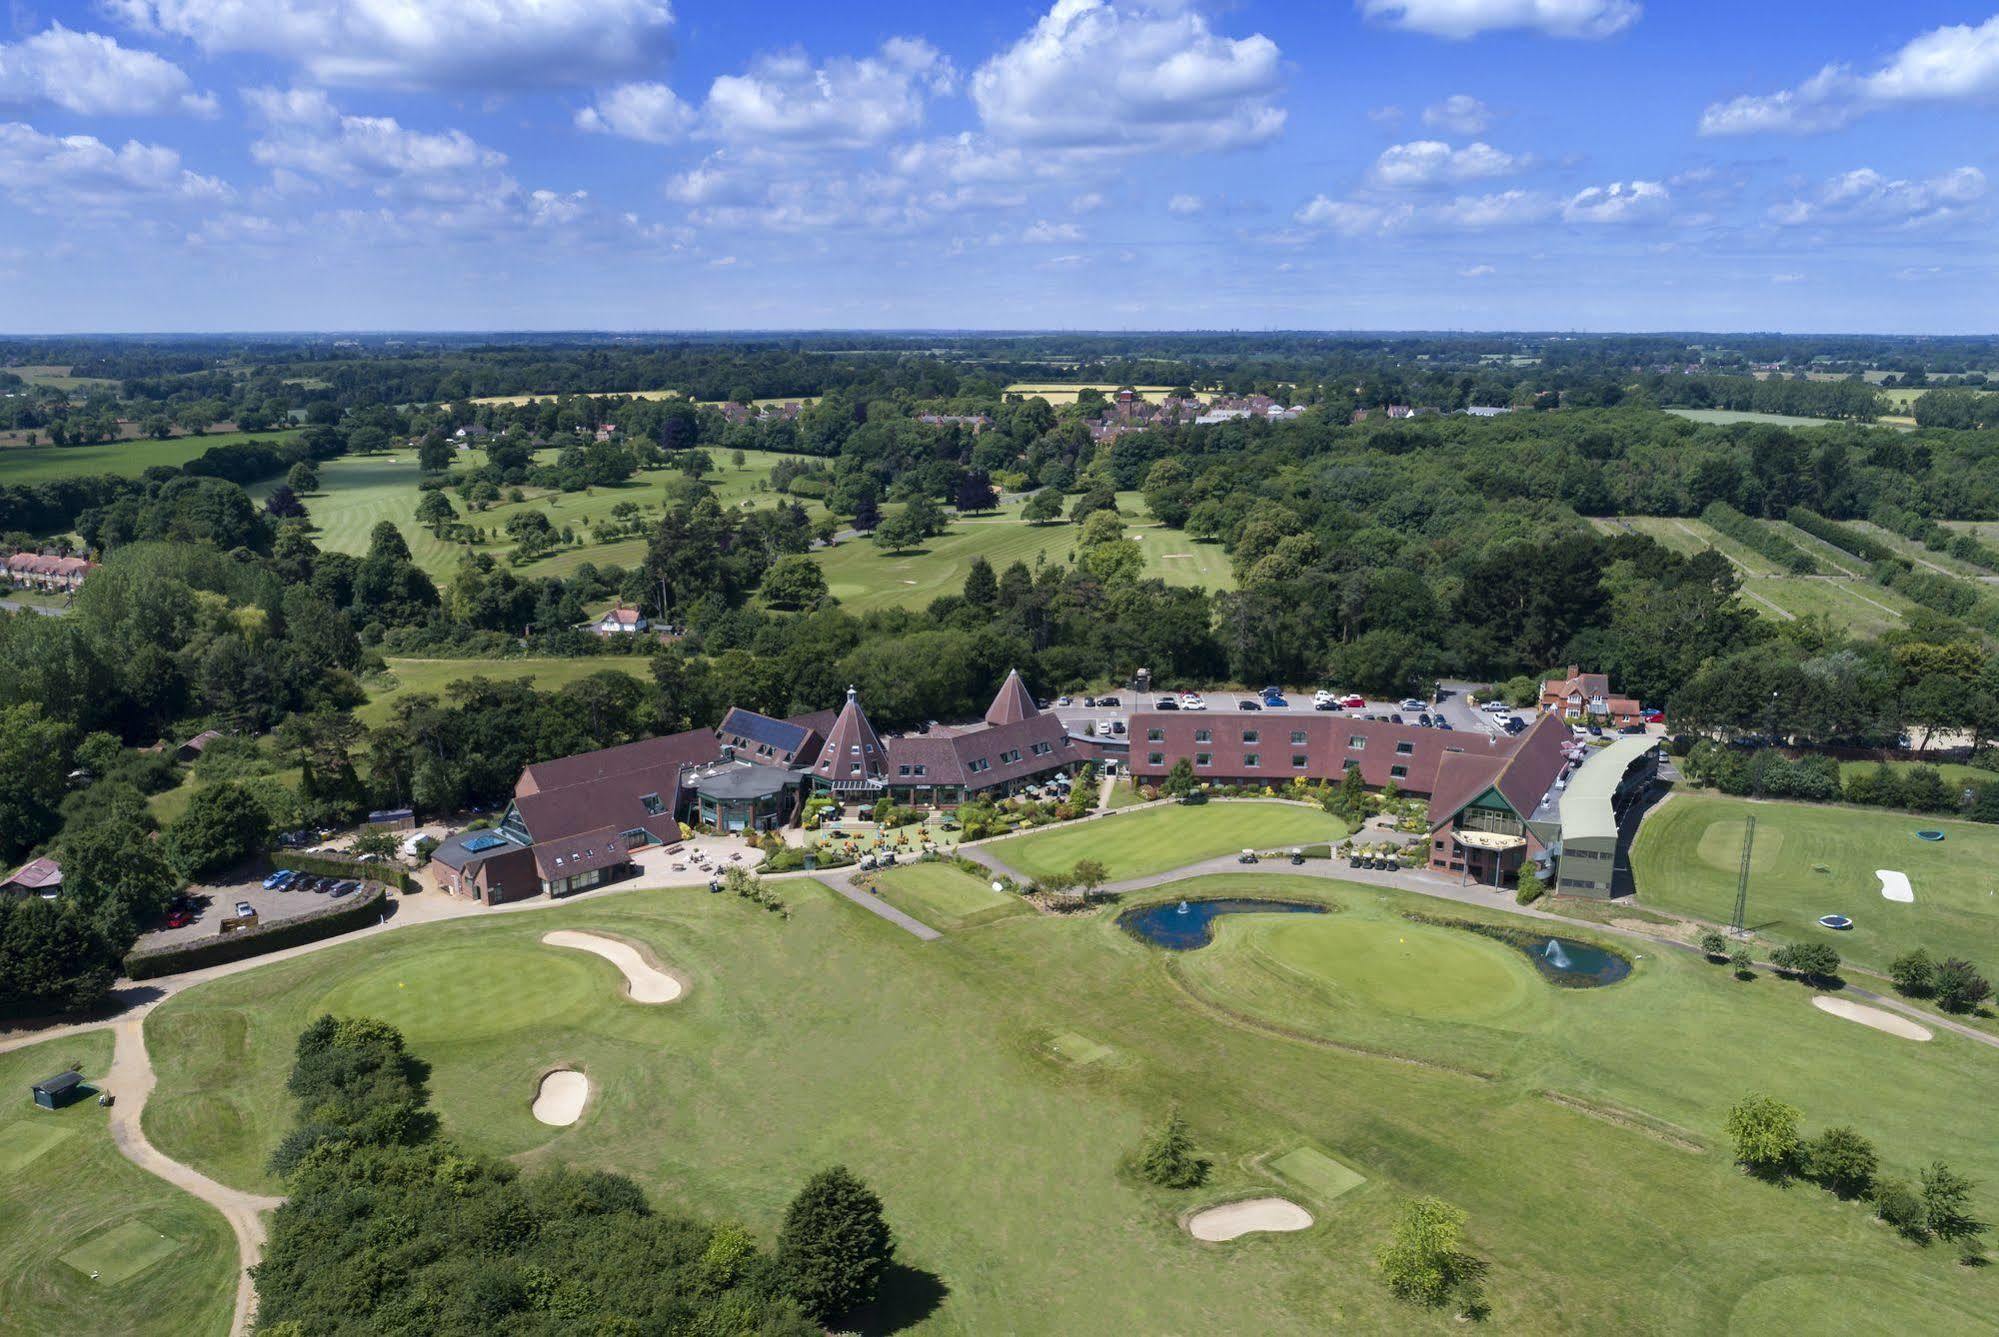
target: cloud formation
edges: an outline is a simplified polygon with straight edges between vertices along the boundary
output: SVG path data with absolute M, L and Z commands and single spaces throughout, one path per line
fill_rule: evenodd
M 1643 9 L 1635 0 L 1356 0 L 1362 15 L 1400 29 L 1462 41 L 1492 31 L 1525 30 L 1557 38 L 1598 39 L 1618 33 L 1637 21 Z
M 1474 136 L 1483 132 L 1491 122 L 1491 111 L 1480 99 L 1464 94 L 1454 94 L 1440 102 L 1426 107 L 1421 114 L 1425 126 L 1463 136 Z
M 581 109 L 575 114 L 574 122 L 579 129 L 657 144 L 675 143 L 686 135 L 696 121 L 696 113 L 665 84 L 654 82 L 638 82 L 619 85 L 600 94 L 593 105 Z
M 927 98 L 952 91 L 957 75 L 950 62 L 934 47 L 918 38 L 890 38 L 876 55 L 862 58 L 835 57 L 816 67 L 802 51 L 759 57 L 743 75 L 717 77 L 712 84 L 702 113 L 709 132 L 724 140 L 850 148 L 869 147 L 921 127 Z
M 324 179 L 345 186 L 368 186 L 383 195 L 406 193 L 435 203 L 510 196 L 517 187 L 501 173 L 508 160 L 504 154 L 481 145 L 461 131 L 424 132 L 403 128 L 395 118 L 354 116 L 341 113 L 324 92 L 312 89 L 279 90 L 265 88 L 245 90 L 245 98 L 265 128 L 250 149 L 252 160 L 271 169 Z
M 1442 141 L 1424 140 L 1391 146 L 1380 155 L 1369 174 L 1374 184 L 1391 189 L 1408 189 L 1494 178 L 1516 173 L 1526 165 L 1526 160 L 1478 141 L 1458 149 Z
M 138 205 L 207 204 L 226 200 L 232 193 L 222 181 L 184 169 L 179 153 L 168 147 L 128 141 L 118 149 L 91 135 L 50 136 L 22 123 L 0 123 L 0 189 L 19 205 L 38 212 L 125 215 Z
M 1716 136 L 1768 133 L 1812 134 L 1837 129 L 1870 112 L 1915 103 L 1986 102 L 1999 98 L 1999 15 L 1979 25 L 1949 25 L 1928 31 L 1909 41 L 1872 74 L 1856 74 L 1848 64 L 1830 64 L 1796 87 L 1761 96 L 1742 96 L 1706 107 L 1698 127 L 1703 135 Z
M 74 31 L 57 22 L 44 31 L 12 44 L 0 43 L 0 106 L 29 107 L 47 105 L 80 115 L 131 116 L 186 114 L 209 117 L 217 108 L 213 93 L 197 93 L 185 71 L 153 52 L 126 47 L 107 35 Z
M 1833 177 L 1809 195 L 1798 197 L 1772 208 L 1769 217 L 1783 227 L 1811 225 L 1866 225 L 1905 228 L 1932 226 L 1965 218 L 1981 206 L 1988 192 L 1987 178 L 1977 167 L 1964 166 L 1924 180 L 1892 179 L 1871 168 L 1856 169 Z

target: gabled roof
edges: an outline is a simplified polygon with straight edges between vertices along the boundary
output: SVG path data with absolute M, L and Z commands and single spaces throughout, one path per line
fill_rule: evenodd
M 538 841 L 531 847 L 538 873 L 544 881 L 567 877 L 628 862 L 628 848 L 616 826 L 603 826 L 595 829 L 549 842 Z
M 715 731 L 724 739 L 739 739 L 766 746 L 785 759 L 792 759 L 815 738 L 814 729 L 790 720 L 779 720 L 742 708 L 731 708 Z
M 1040 713 L 1016 668 L 1011 670 L 985 714 L 987 724 L 997 726 L 1016 723 L 1036 716 Z
M 62 880 L 62 872 L 58 863 L 52 858 L 42 857 L 30 861 L 19 868 L 2 885 L 17 887 L 29 890 L 41 890 L 58 888 Z
M 1440 762 L 1428 812 L 1432 830 L 1450 821 L 1461 810 L 1489 789 L 1495 789 L 1523 821 L 1531 817 L 1566 765 L 1565 751 L 1570 735 L 1566 726 L 1553 716 L 1543 715 L 1527 730 L 1510 753 L 1502 757 L 1467 752 L 1447 754 Z
M 852 786 L 876 783 L 884 778 L 887 768 L 887 757 L 881 741 L 859 705 L 856 689 L 849 686 L 846 701 L 832 727 L 811 772 L 818 778 L 836 786 Z
M 537 763 L 526 768 L 516 786 L 516 795 L 531 794 L 668 765 L 691 765 L 718 759 L 720 746 L 712 730 L 696 729 Z

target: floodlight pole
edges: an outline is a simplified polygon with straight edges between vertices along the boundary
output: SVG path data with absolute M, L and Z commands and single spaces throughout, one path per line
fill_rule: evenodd
M 1732 930 L 1736 936 L 1746 936 L 1746 898 L 1748 889 L 1753 845 L 1756 826 L 1755 816 L 1751 814 L 1745 816 L 1745 833 L 1741 856 L 1737 892 L 1732 921 Z

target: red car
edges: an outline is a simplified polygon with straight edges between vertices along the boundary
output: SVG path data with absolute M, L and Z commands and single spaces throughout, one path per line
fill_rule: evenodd
M 183 927 L 192 922 L 193 916 L 189 910 L 182 908 L 176 908 L 169 911 L 165 920 L 166 927 L 173 929 Z

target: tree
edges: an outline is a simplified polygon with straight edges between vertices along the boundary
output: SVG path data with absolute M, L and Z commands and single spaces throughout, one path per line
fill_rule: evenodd
M 1183 756 L 1175 760 L 1166 780 L 1161 787 L 1161 792 L 1175 798 L 1184 799 L 1192 795 L 1195 791 L 1197 783 L 1190 758 Z
M 1939 1160 L 1920 1172 L 1921 1196 L 1926 1228 L 1937 1237 L 1947 1242 L 1962 1242 L 1966 1256 L 1977 1256 L 1977 1239 L 1988 1229 L 1987 1224 L 1970 1215 L 1969 1202 L 1972 1183 Z
M 307 461 L 301 461 L 292 465 L 286 477 L 286 483 L 296 494 L 308 494 L 318 491 L 320 484 L 320 478 L 314 465 Z
M 442 490 L 433 489 L 424 492 L 417 502 L 414 514 L 416 520 L 429 526 L 435 533 L 443 525 L 453 520 L 456 514 L 448 498 Z
M 1799 977 L 1810 983 L 1823 984 L 1837 976 L 1841 961 L 1838 951 L 1828 944 L 1814 943 L 1798 943 L 1784 946 L 1772 953 L 1772 962 L 1781 970 Z
M 1022 518 L 1032 524 L 1041 524 L 1061 519 L 1062 514 L 1062 495 L 1058 489 L 1046 488 L 1031 495 L 1023 507 Z
M 1736 1160 L 1754 1173 L 1765 1175 L 1780 1175 L 1788 1171 L 1796 1161 L 1800 1145 L 1799 1124 L 1801 1113 L 1797 1108 L 1766 1095 L 1753 1092 L 1735 1104 L 1728 1112 L 1724 1127 L 1734 1143 Z
M 1486 1265 L 1466 1250 L 1463 1231 L 1467 1218 L 1464 1210 L 1431 1196 L 1409 1202 L 1396 1226 L 1391 1242 L 1380 1251 L 1378 1261 L 1389 1289 L 1398 1299 L 1436 1309 L 1455 1299 L 1463 1313 L 1473 1313 L 1483 1306 L 1479 1289 Z
M 894 1240 L 879 1197 L 845 1167 L 837 1165 L 812 1176 L 789 1205 L 777 1241 L 777 1260 L 788 1279 L 793 1294 L 809 1317 L 826 1324 L 875 1299 L 882 1276 L 894 1254 Z
M 1953 957 L 1947 959 L 1936 968 L 1934 990 L 1938 1004 L 1946 1011 L 1959 1013 L 1971 1011 L 1992 995 L 1992 986 L 1969 961 Z
M 1918 1241 L 1927 1240 L 1928 1230 L 1926 1212 L 1921 1199 L 1904 1181 L 1885 1179 L 1875 1183 L 1873 1194 L 1877 1217 L 1907 1238 Z
M 990 563 L 982 554 L 975 557 L 967 572 L 962 591 L 966 603 L 982 610 L 991 610 L 998 600 L 998 581 Z
M 47 717 L 39 705 L 19 704 L 0 709 L 0 860 L 12 861 L 57 830 L 57 808 L 66 787 L 68 729 L 58 720 Z
M 998 505 L 998 494 L 987 475 L 981 470 L 972 470 L 961 476 L 958 482 L 955 495 L 955 507 L 962 513 L 991 511 Z
M 1890 963 L 1889 972 L 1899 992 L 1911 997 L 1928 997 L 1936 991 L 1937 962 L 1923 948 L 1915 948 Z
M 288 484 L 280 483 L 265 500 L 265 513 L 275 519 L 301 518 L 307 516 L 307 510 L 294 491 Z
M 441 473 L 449 467 L 453 454 L 453 447 L 442 435 L 433 433 L 425 436 L 419 445 L 417 458 L 420 470 L 426 473 Z
M 828 593 L 828 586 L 822 568 L 811 557 L 800 554 L 781 556 L 765 572 L 761 587 L 766 602 L 775 608 L 800 609 L 815 607 Z
M 1729 961 L 1738 979 L 1748 980 L 1754 976 L 1753 957 L 1747 945 L 1737 945 L 1729 955 Z
M 1164 1124 L 1148 1135 L 1141 1147 L 1135 1162 L 1135 1170 L 1146 1181 L 1160 1187 L 1178 1189 L 1197 1188 L 1206 1178 L 1211 1163 L 1196 1154 L 1190 1132 L 1180 1113 L 1175 1109 Z
M 1729 958 L 1729 950 L 1726 936 L 1719 932 L 1710 930 L 1702 934 L 1699 940 L 1699 948 L 1705 958 L 1714 961 L 1723 961 Z
M 1077 861 L 1070 871 L 1071 883 L 1086 900 L 1108 880 L 1108 870 L 1102 862 L 1093 858 L 1084 858 Z
M 1868 1196 L 1878 1167 L 1878 1157 L 1871 1142 L 1851 1127 L 1841 1126 L 1828 1129 L 1800 1145 L 1800 1160 L 1805 1174 L 1844 1200 Z
M 905 510 L 884 518 L 874 530 L 872 539 L 877 548 L 886 553 L 907 551 L 918 546 L 927 535 L 921 523 Z
M 852 516 L 853 528 L 862 533 L 870 532 L 880 523 L 881 515 L 879 503 L 873 491 L 871 490 L 862 493 L 854 502 Z
M 245 787 L 232 781 L 197 789 L 183 814 L 167 828 L 161 840 L 168 860 L 183 877 L 192 879 L 236 865 L 265 846 L 272 831 L 267 811 Z

